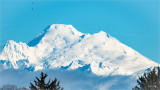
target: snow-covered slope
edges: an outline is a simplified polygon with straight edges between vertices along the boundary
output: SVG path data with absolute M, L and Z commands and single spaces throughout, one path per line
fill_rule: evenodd
M 34 71 L 35 70 L 39 70 L 47 68 L 52 69 L 57 68 L 61 68 L 69 70 L 78 69 L 83 70 L 90 71 L 97 75 L 130 75 L 138 71 L 149 68 L 153 66 L 157 66 L 158 64 L 148 59 L 129 47 L 123 44 L 108 34 L 102 31 L 98 33 L 92 35 L 88 34 L 85 34 L 78 31 L 71 25 L 55 24 L 48 26 L 43 32 L 27 44 L 21 42 L 17 43 L 13 41 L 12 40 L 7 42 L 3 50 L 0 54 L 0 65 L 1 69 L 13 68 L 16 69 L 26 69 Z

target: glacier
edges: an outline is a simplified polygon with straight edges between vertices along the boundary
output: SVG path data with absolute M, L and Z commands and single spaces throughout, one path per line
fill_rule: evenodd
M 104 84 L 102 78 L 107 81 L 106 77 L 112 78 L 116 82 L 120 82 L 114 78 L 118 78 L 115 76 L 119 76 L 118 80 L 124 79 L 130 77 L 128 80 L 132 78 L 137 78 L 137 75 L 141 75 L 145 71 L 155 66 L 160 65 L 145 57 L 133 49 L 120 42 L 120 41 L 106 33 L 101 31 L 92 35 L 88 33 L 82 33 L 76 30 L 72 25 L 58 24 L 54 24 L 47 27 L 37 36 L 27 43 L 20 42 L 16 42 L 10 39 L 5 45 L 3 49 L 0 53 L 0 73 L 3 78 L 0 82 L 1 85 L 7 81 L 7 71 L 11 72 L 13 77 L 16 78 L 16 74 L 28 70 L 26 71 L 30 71 L 24 73 L 30 73 L 26 75 L 32 74 L 30 72 L 36 73 L 42 71 L 48 70 L 53 71 L 60 73 L 61 69 L 66 74 L 72 74 L 77 71 L 82 73 L 85 72 L 85 74 L 79 75 L 84 77 L 80 79 L 87 79 L 84 76 L 88 77 L 92 74 L 95 75 L 93 79 L 102 80 L 102 82 L 96 87 L 101 86 L 101 90 L 105 90 L 102 87 L 107 88 L 109 86 L 104 86 Z M 133 82 L 131 81 L 127 81 L 125 84 Z M 95 84 L 96 80 L 89 85 Z M 69 88 L 68 84 L 64 84 L 64 85 Z M 133 86 L 129 84 L 127 88 Z M 87 83 L 92 82 L 90 78 L 89 82 Z M 16 71 L 18 73 L 12 73 Z M 9 79 L 14 82 L 14 78 L 13 80 Z M 110 81 L 112 79 L 107 79 Z M 24 76 L 20 77 L 25 78 Z M 106 83 L 109 84 L 109 82 Z M 113 85 L 112 88 L 113 90 Z

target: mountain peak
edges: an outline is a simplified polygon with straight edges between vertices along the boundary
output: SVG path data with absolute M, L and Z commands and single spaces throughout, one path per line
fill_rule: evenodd
M 60 33 L 68 33 L 66 34 L 73 33 L 71 34 L 76 35 L 81 36 L 82 34 L 82 33 L 76 30 L 72 25 L 58 24 L 52 24 L 48 30 L 49 31 L 56 31 Z
M 101 32 L 94 34 L 97 35 L 98 35 L 102 37 L 110 38 L 111 36 L 107 33 L 103 31 L 99 31 Z
M 65 27 L 75 28 L 71 25 L 61 24 L 52 24 L 51 26 L 50 24 L 50 29 L 53 28 L 67 28 Z
M 58 37 L 68 37 L 72 38 L 74 35 L 74 37 L 77 36 L 78 36 L 78 37 L 83 35 L 84 34 L 80 32 L 75 29 L 72 25 L 58 24 L 54 24 L 50 25 L 44 29 L 41 33 L 28 43 L 28 45 L 34 47 L 32 46 L 36 46 L 45 36 L 45 39 L 49 38 L 47 39 L 52 39 L 52 40 Z

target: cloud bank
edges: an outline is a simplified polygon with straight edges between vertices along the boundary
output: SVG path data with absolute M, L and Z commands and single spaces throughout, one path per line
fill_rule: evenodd
M 74 70 L 68 71 L 61 69 L 53 69 L 51 70 L 44 70 L 43 72 L 47 73 L 48 75 L 46 81 L 51 78 L 52 79 L 56 78 L 55 77 L 60 81 L 60 85 L 66 90 L 102 90 L 116 90 L 114 89 L 123 90 L 128 90 L 135 86 L 137 81 L 129 76 L 119 76 L 121 75 L 113 76 L 106 76 L 108 77 L 101 76 L 97 76 L 89 72 L 85 71 Z M 29 83 L 31 82 L 33 83 L 34 78 L 35 80 L 35 76 L 39 77 L 42 71 L 30 72 L 23 70 L 13 70 L 9 69 L 11 70 L 5 70 L 0 72 L 0 86 L 4 85 L 5 84 L 14 84 L 18 86 L 23 87 L 21 86 L 29 87 Z

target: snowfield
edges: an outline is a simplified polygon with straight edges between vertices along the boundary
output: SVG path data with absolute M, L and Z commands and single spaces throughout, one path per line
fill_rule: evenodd
M 36 37 L 28 43 L 24 43 L 20 42 L 18 43 L 12 40 L 8 41 L 4 47 L 4 48 L 0 54 L 0 71 L 1 73 L 8 69 L 27 70 L 27 71 L 36 72 L 47 69 L 53 70 L 51 69 L 59 69 L 68 70 L 65 72 L 71 72 L 77 70 L 84 72 L 89 72 L 97 76 L 96 78 L 99 77 L 112 77 L 117 76 L 117 75 L 126 77 L 131 76 L 136 77 L 136 73 L 140 71 L 145 70 L 152 67 L 157 66 L 158 64 L 143 56 L 139 53 L 131 48 L 123 44 L 119 41 L 105 32 L 101 31 L 98 33 L 92 35 L 87 33 L 82 33 L 78 31 L 71 25 L 58 24 L 54 24 L 49 26 Z

